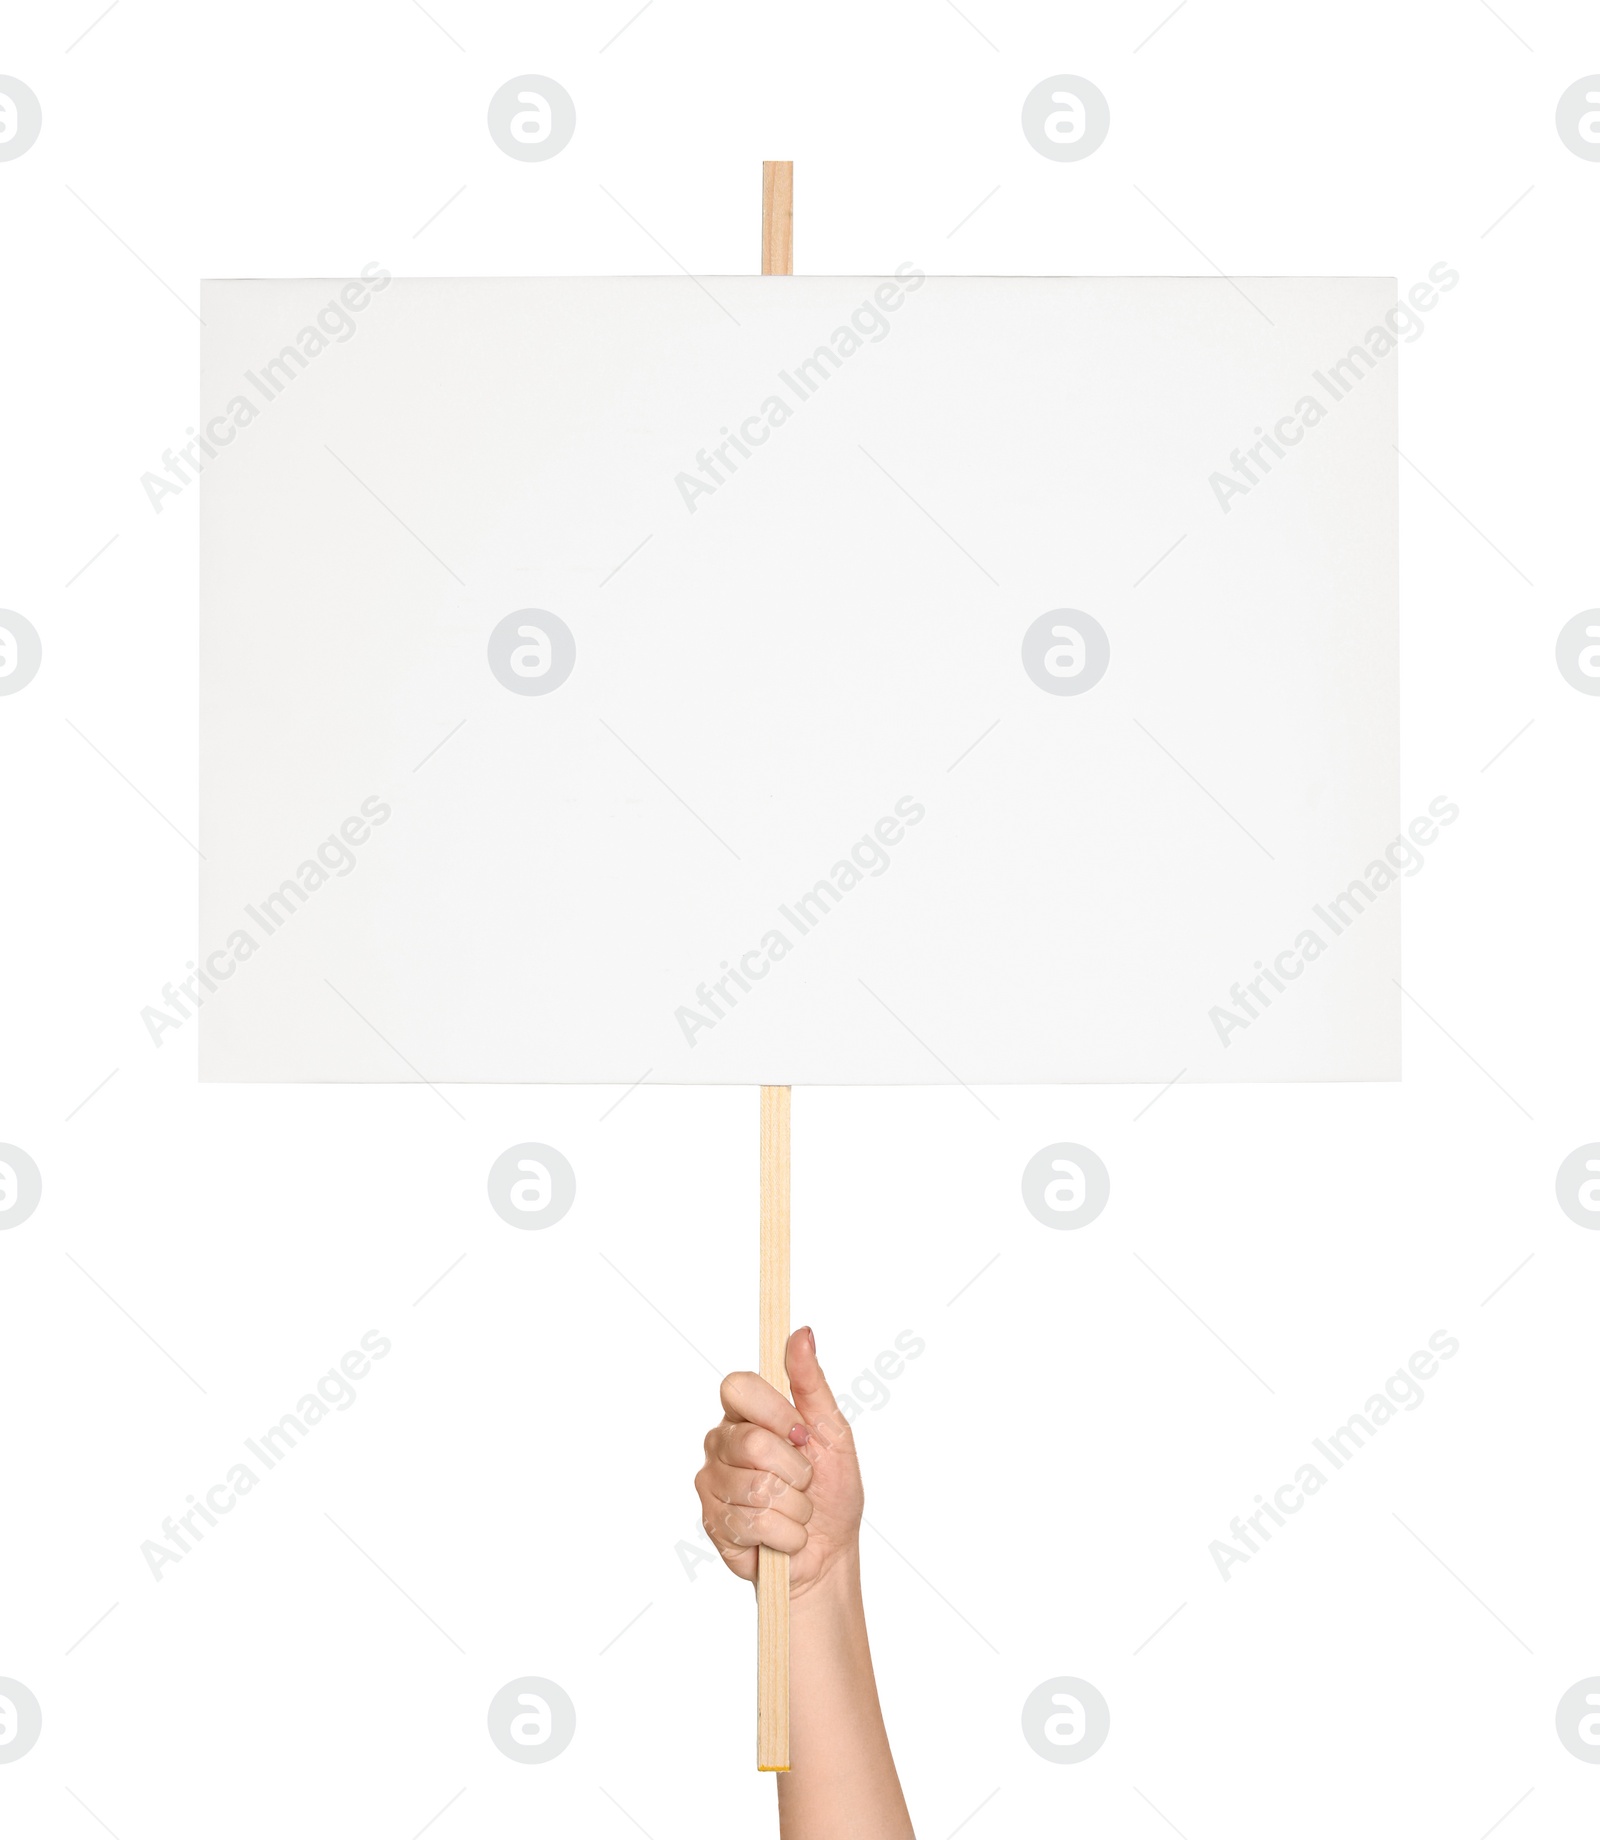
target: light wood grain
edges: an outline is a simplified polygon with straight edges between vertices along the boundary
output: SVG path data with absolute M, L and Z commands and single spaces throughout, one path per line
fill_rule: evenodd
M 765 161 L 763 167 L 762 275 L 793 275 L 793 163 L 789 161 Z
M 789 1398 L 785 1357 L 790 1313 L 790 1089 L 785 1086 L 762 1086 L 760 1104 L 760 1252 L 759 1363 L 762 1376 Z M 763 1547 L 758 1550 L 757 1593 L 758 1631 L 758 1770 L 789 1770 L 789 1693 L 790 1615 L 788 1555 Z M 787 161 L 763 161 L 762 274 L 792 275 L 793 164 Z
M 762 1086 L 760 1093 L 760 1254 L 759 1355 L 761 1376 L 789 1398 L 785 1355 L 789 1330 L 790 1296 L 790 1087 Z M 763 1547 L 758 1550 L 757 1591 L 758 1637 L 758 1770 L 785 1771 L 789 1769 L 789 1680 L 790 1616 L 788 1555 Z

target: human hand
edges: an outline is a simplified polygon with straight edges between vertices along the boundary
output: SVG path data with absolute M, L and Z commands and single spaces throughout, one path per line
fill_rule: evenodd
M 797 1599 L 856 1555 L 864 1494 L 852 1435 L 818 1363 L 813 1332 L 803 1327 L 789 1338 L 785 1359 L 794 1405 L 755 1372 L 732 1372 L 721 1383 L 724 1419 L 707 1434 L 704 1444 L 706 1460 L 695 1479 L 705 1530 L 730 1569 L 747 1581 L 756 1578 L 757 1548 L 764 1545 L 790 1554 L 790 1596 Z

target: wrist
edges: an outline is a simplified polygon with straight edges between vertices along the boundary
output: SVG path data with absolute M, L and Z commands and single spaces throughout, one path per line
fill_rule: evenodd
M 862 1610 L 862 1593 L 858 1548 L 853 1544 L 831 1555 L 821 1572 L 802 1589 L 791 1594 L 791 1614 L 798 1618 L 805 1617 L 815 1620 L 847 1614 L 860 1615 Z

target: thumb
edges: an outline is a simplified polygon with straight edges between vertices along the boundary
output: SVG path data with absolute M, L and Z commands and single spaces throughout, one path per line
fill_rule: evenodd
M 849 1439 L 849 1427 L 818 1361 L 814 1334 L 808 1326 L 792 1333 L 787 1346 L 786 1363 L 794 1404 L 809 1426 L 818 1431 L 825 1446 Z

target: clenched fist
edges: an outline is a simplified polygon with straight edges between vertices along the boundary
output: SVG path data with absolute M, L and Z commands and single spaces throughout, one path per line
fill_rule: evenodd
M 794 1404 L 755 1372 L 730 1373 L 721 1384 L 722 1421 L 704 1438 L 705 1462 L 695 1479 L 705 1530 L 730 1569 L 747 1581 L 756 1578 L 757 1548 L 763 1545 L 790 1554 L 790 1600 L 798 1599 L 856 1554 L 864 1496 L 852 1433 L 819 1366 L 812 1330 L 803 1327 L 788 1339 L 786 1363 Z

